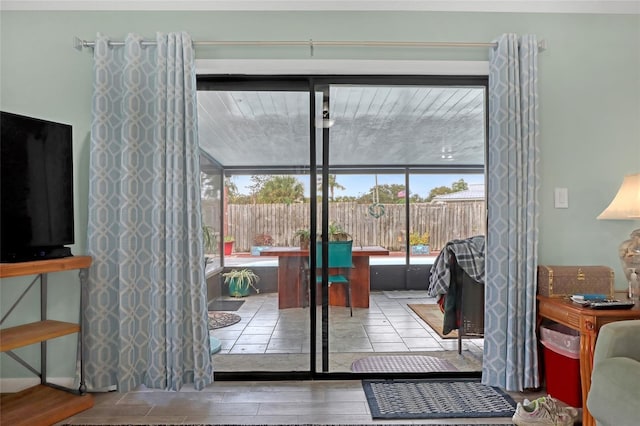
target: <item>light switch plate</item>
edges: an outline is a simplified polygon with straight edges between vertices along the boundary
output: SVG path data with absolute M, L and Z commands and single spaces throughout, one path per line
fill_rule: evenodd
M 566 188 L 555 188 L 554 193 L 554 207 L 557 208 L 567 208 L 569 207 L 568 202 L 568 189 Z

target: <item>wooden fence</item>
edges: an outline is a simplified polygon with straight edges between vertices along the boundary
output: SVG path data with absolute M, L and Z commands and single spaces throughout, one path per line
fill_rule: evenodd
M 235 239 L 235 252 L 249 252 L 257 235 L 266 234 L 272 237 L 274 246 L 295 246 L 299 243 L 295 235 L 296 230 L 309 227 L 310 204 L 269 204 L 243 205 L 232 204 L 227 206 L 227 235 L 232 235 Z M 485 202 L 475 201 L 437 204 L 422 203 L 410 204 L 409 214 L 410 232 L 421 234 L 428 232 L 430 236 L 429 244 L 432 250 L 440 250 L 449 240 L 477 235 L 486 235 Z M 402 251 L 405 246 L 405 205 L 389 204 L 384 205 L 385 214 L 378 218 L 369 215 L 369 205 L 353 203 L 329 203 L 329 219 L 342 225 L 343 229 L 353 237 L 354 244 L 363 246 L 378 245 L 385 247 L 392 251 Z M 219 211 L 216 203 L 203 200 L 203 214 L 205 223 L 212 224 Z M 320 208 L 317 216 L 321 217 Z

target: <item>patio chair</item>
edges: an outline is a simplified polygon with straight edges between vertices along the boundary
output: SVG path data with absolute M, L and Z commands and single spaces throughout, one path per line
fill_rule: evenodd
M 352 258 L 352 245 L 353 241 L 329 241 L 328 266 L 331 269 L 338 269 L 338 273 L 330 273 L 328 280 L 329 286 L 336 284 L 346 286 L 347 299 L 347 303 L 350 309 L 350 316 L 353 316 L 351 297 L 350 272 L 353 267 Z M 316 265 L 319 274 L 322 266 L 322 243 L 318 241 L 316 253 Z M 322 280 L 322 276 L 318 274 L 315 281 L 319 284 Z
M 455 254 L 450 254 L 450 265 L 451 269 L 450 284 L 444 303 L 445 317 L 445 322 L 449 322 L 453 321 L 452 327 L 458 330 L 458 353 L 461 354 L 462 350 L 462 339 L 466 337 L 473 337 L 475 338 L 484 336 L 484 285 L 479 283 L 473 279 L 461 268 L 456 259 Z

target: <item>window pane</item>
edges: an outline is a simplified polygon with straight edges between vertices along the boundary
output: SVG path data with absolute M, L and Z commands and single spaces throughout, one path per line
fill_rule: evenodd
M 222 194 L 221 188 L 222 176 L 222 170 L 213 168 L 210 165 L 201 167 L 201 201 L 204 249 L 207 260 L 207 271 L 213 270 L 221 266 L 220 245 L 221 210 Z

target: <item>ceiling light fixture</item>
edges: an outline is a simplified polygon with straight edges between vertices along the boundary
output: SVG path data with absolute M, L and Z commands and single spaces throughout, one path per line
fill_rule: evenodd
M 441 159 L 444 160 L 449 161 L 453 161 L 454 159 L 453 150 L 451 146 L 443 146 L 441 149 Z
M 316 119 L 316 127 L 323 128 L 328 128 L 332 127 L 335 123 L 335 120 L 330 118 L 329 107 L 328 101 L 324 101 L 323 104 L 322 114 L 322 118 L 320 119 Z

